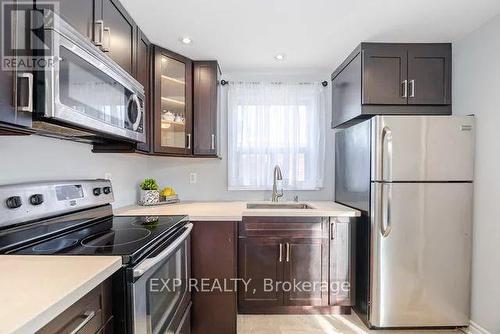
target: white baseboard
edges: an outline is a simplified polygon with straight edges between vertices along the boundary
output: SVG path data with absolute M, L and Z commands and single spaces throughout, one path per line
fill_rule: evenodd
M 465 328 L 462 329 L 463 332 L 469 334 L 491 334 L 490 332 L 476 323 L 472 321 L 470 321 L 470 323 L 469 327 Z

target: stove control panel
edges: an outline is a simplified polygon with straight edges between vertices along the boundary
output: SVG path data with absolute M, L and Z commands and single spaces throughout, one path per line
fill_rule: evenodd
M 18 224 L 61 214 L 76 210 L 84 209 L 109 204 L 115 201 L 110 180 L 98 179 L 95 180 L 83 180 L 29 183 L 23 184 L 4 185 L 0 186 L 0 228 L 15 224 Z

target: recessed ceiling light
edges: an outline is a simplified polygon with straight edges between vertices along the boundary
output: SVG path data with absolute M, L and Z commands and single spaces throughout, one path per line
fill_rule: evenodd
M 275 54 L 275 59 L 279 61 L 281 61 L 285 60 L 286 57 L 285 54 L 280 53 L 276 55 Z
M 192 39 L 190 37 L 184 36 L 186 37 L 181 37 L 180 40 L 183 44 L 187 44 L 188 45 L 192 43 Z

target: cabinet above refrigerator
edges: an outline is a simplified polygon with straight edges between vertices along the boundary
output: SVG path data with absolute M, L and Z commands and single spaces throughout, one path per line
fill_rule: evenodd
M 345 127 L 376 115 L 451 115 L 451 43 L 361 43 L 332 74 L 332 128 Z

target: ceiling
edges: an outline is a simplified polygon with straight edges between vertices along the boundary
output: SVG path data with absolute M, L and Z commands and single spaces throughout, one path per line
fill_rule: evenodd
M 181 0 L 120 0 L 152 42 L 194 59 L 218 59 L 224 72 L 323 71 L 330 72 L 362 41 L 407 42 L 452 42 L 458 40 L 500 12 L 500 0 L 417 0 L 411 1 L 395 0 Z M 190 45 L 184 45 L 179 40 L 181 36 L 190 36 L 194 42 Z M 279 53 L 285 53 L 286 61 L 278 61 L 273 57 Z

